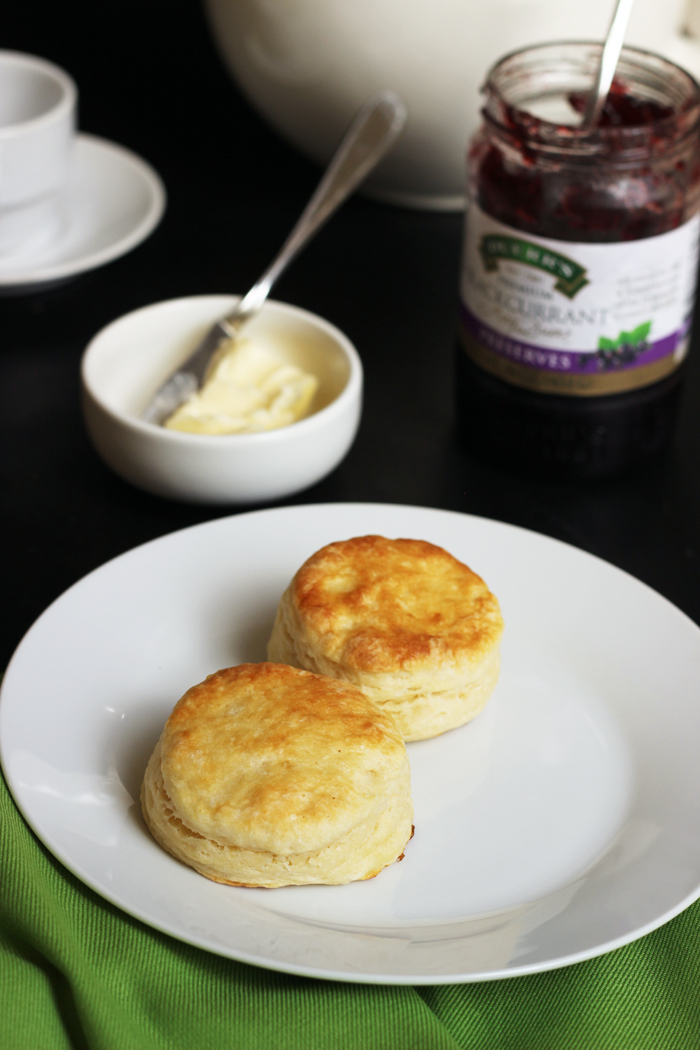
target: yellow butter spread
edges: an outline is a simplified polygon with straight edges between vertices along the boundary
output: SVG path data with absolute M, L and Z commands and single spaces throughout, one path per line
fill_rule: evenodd
M 233 342 L 230 349 L 223 353 L 201 389 L 175 411 L 163 424 L 170 429 L 201 434 L 221 434 L 252 433 L 280 428 L 301 419 L 307 414 L 318 385 L 316 377 L 287 362 L 270 348 L 243 337 Z

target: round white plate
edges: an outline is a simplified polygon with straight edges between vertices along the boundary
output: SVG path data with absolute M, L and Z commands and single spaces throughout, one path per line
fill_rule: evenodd
M 94 136 L 79 134 L 76 140 L 71 172 L 60 199 L 62 225 L 60 234 L 46 246 L 25 255 L 0 258 L 0 291 L 35 290 L 36 286 L 63 280 L 102 265 L 125 254 L 139 244 L 150 234 L 161 218 L 166 202 L 165 190 L 159 176 L 145 161 L 127 149 Z
M 19 646 L 4 679 L 0 704 L 0 742 L 3 767 L 18 805 L 39 837 L 68 868 L 101 895 L 153 927 L 212 952 L 283 971 L 343 980 L 388 983 L 464 982 L 535 972 L 588 958 L 633 940 L 671 918 L 700 895 L 700 630 L 678 610 L 638 581 L 580 550 L 511 526 L 448 512 L 397 506 L 338 504 L 270 510 L 222 519 L 162 538 L 115 559 L 76 584 L 44 613 Z M 343 886 L 253 890 L 215 885 L 170 857 L 151 839 L 137 804 L 141 777 L 167 714 L 185 689 L 219 667 L 263 659 L 277 601 L 295 570 L 313 551 L 333 540 L 369 533 L 420 538 L 442 545 L 482 574 L 501 601 L 506 626 L 501 679 L 486 709 L 473 723 L 433 740 L 409 745 L 417 829 L 403 859 L 370 881 Z

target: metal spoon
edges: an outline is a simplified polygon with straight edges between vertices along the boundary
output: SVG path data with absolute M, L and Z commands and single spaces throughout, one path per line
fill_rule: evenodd
M 162 423 L 178 406 L 199 389 L 223 342 L 234 338 L 240 330 L 262 307 L 274 283 L 292 259 L 374 167 L 397 138 L 406 120 L 406 107 L 394 92 L 384 91 L 372 97 L 360 110 L 342 141 L 324 176 L 297 223 L 274 260 L 259 279 L 231 312 L 217 321 L 185 362 L 156 392 L 141 416 L 142 420 L 156 424 Z
M 581 124 L 581 128 L 591 128 L 597 124 L 608 96 L 618 62 L 634 0 L 618 0 L 617 4 L 602 51 L 596 77 L 593 88 L 588 97 Z

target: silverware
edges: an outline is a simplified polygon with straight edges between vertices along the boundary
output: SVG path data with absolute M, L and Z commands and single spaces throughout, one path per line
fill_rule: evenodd
M 595 126 L 603 110 L 613 79 L 623 44 L 626 30 L 634 0 L 618 0 L 601 55 L 594 86 L 588 97 L 581 125 L 584 128 Z
M 217 321 L 207 333 L 194 351 L 172 376 L 160 386 L 141 415 L 142 420 L 156 424 L 162 423 L 177 407 L 198 390 L 217 358 L 217 352 L 224 343 L 235 337 L 243 326 L 261 309 L 275 281 L 299 251 L 375 166 L 400 134 L 406 119 L 406 109 L 401 99 L 392 91 L 384 91 L 374 96 L 362 107 L 348 130 L 321 181 L 297 223 L 272 263 L 231 312 Z

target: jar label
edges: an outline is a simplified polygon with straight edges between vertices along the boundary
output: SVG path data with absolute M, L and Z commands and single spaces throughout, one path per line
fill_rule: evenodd
M 671 232 L 639 240 L 610 243 L 567 242 L 533 236 L 502 224 L 472 204 L 468 207 L 461 284 L 461 334 L 465 351 L 481 368 L 512 384 L 540 392 L 590 396 L 625 391 L 655 383 L 677 369 L 687 353 L 696 282 L 700 214 Z

